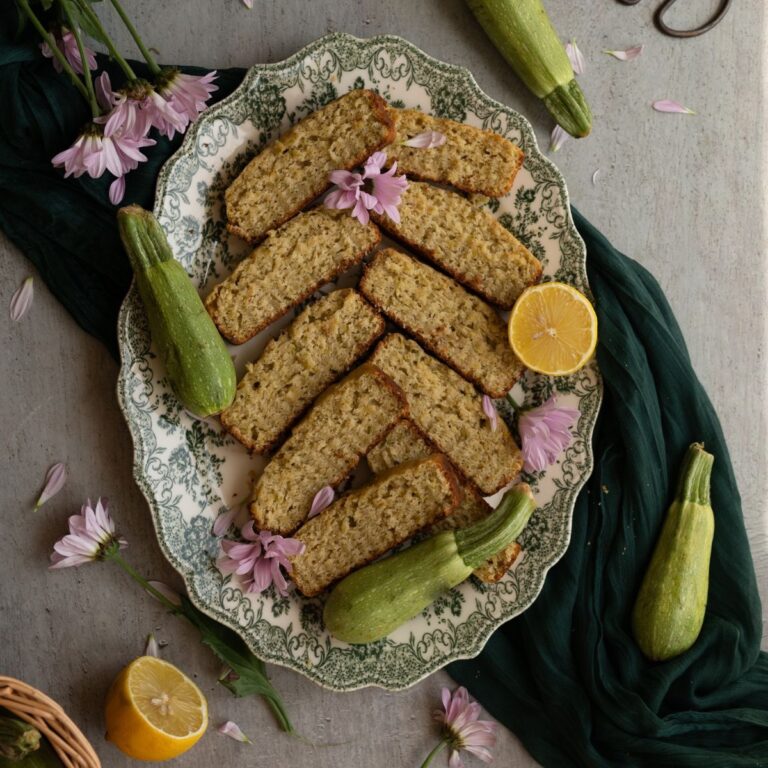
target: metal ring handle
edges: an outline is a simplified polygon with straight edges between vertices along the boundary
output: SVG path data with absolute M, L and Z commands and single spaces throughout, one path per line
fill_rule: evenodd
M 661 32 L 672 37 L 685 38 L 689 38 L 701 35 L 715 27 L 725 16 L 730 7 L 732 0 L 722 0 L 720 7 L 714 16 L 706 23 L 696 28 L 689 30 L 681 30 L 669 27 L 664 20 L 665 15 L 677 0 L 664 0 L 654 15 L 654 23 Z

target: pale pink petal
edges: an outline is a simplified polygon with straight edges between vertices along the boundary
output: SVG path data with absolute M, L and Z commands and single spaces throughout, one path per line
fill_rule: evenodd
M 565 47 L 566 52 L 571 63 L 572 68 L 575 75 L 580 75 L 584 73 L 585 69 L 585 61 L 582 53 L 578 47 L 575 40 L 571 40 Z
M 591 179 L 593 185 L 595 185 L 599 172 L 600 174 L 600 170 L 598 167 L 593 173 Z
M 310 519 L 319 514 L 332 503 L 335 497 L 335 490 L 330 486 L 325 486 L 319 491 L 318 491 L 313 500 L 307 519 Z
M 237 724 L 232 721 L 228 721 L 218 727 L 217 731 L 222 734 L 242 743 L 251 743 L 251 741 L 243 732 Z
M 230 528 L 239 511 L 239 507 L 233 507 L 219 514 L 213 524 L 212 529 L 213 534 L 218 537 L 224 536 Z
M 696 115 L 696 112 L 688 108 L 673 100 L 657 100 L 652 103 L 653 109 L 659 112 L 685 114 L 692 115 Z
M 386 162 L 387 156 L 386 152 L 378 151 L 369 156 L 364 165 L 363 178 L 370 178 L 377 176 L 381 173 Z
M 358 196 L 352 191 L 348 191 L 340 188 L 330 191 L 324 200 L 325 207 L 332 209 L 339 209 L 344 210 L 354 206 Z
M 46 475 L 44 487 L 35 505 L 34 510 L 38 509 L 59 492 L 63 488 L 67 478 L 66 466 L 62 463 L 56 463 L 50 467 Z
M 449 762 L 449 768 L 464 768 L 464 764 L 461 759 L 460 754 L 458 750 L 453 750 L 450 755 Z
M 498 424 L 498 414 L 493 401 L 488 395 L 483 395 L 482 404 L 483 411 L 490 421 L 492 431 L 496 431 Z
M 429 130 L 418 134 L 403 142 L 404 146 L 415 148 L 428 149 L 439 147 L 446 143 L 446 136 L 439 131 Z
M 247 590 L 250 592 L 262 592 L 268 588 L 272 581 L 272 573 L 271 564 L 266 560 L 258 560 L 252 569 L 252 575 L 253 581 L 251 587 Z
M 370 219 L 369 212 L 365 205 L 364 200 L 359 198 L 352 210 L 352 216 L 356 218 L 363 225 L 367 225 Z
M 153 633 L 151 633 L 148 635 L 144 655 L 146 656 L 159 657 L 159 647 L 157 642 Z
M 259 535 L 255 530 L 254 520 L 249 520 L 241 529 L 241 534 L 246 540 L 255 542 L 260 540 Z
M 451 694 L 450 690 L 446 687 L 441 687 L 441 698 L 442 704 L 446 714 L 447 714 L 451 700 Z
M 24 280 L 19 288 L 14 293 L 11 299 L 9 316 L 12 321 L 17 322 L 21 320 L 27 313 L 32 305 L 34 297 L 34 281 L 31 275 Z
M 353 190 L 363 184 L 363 178 L 359 173 L 355 173 L 345 170 L 334 170 L 329 175 L 329 181 L 333 184 L 337 185 L 348 191 Z
M 181 604 L 181 598 L 179 594 L 167 584 L 159 581 L 152 580 L 147 582 L 158 592 L 164 596 L 167 600 L 175 605 L 180 606 Z
M 556 152 L 560 150 L 563 145 L 571 136 L 559 125 L 556 125 L 551 132 L 550 141 L 550 146 L 549 148 L 551 152 Z
M 485 763 L 491 763 L 493 760 L 493 756 L 489 749 L 485 747 L 479 746 L 467 745 L 463 748 L 468 752 L 473 754 Z
M 118 205 L 123 199 L 125 192 L 125 176 L 119 176 L 110 184 L 109 191 L 109 200 L 114 205 Z
M 617 59 L 625 62 L 633 60 L 640 56 L 644 48 L 643 44 L 623 50 L 605 50 L 604 53 L 612 56 Z
M 115 105 L 115 95 L 111 87 L 111 83 L 109 75 L 105 69 L 94 81 L 95 91 L 98 103 L 105 110 L 109 110 Z

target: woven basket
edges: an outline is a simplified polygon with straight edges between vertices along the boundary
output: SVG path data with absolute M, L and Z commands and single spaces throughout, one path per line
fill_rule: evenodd
M 0 706 L 8 710 L 15 716 L 35 726 L 50 743 L 66 768 L 101 768 L 101 763 L 93 748 L 79 729 L 58 704 L 41 692 L 18 680 L 0 675 Z

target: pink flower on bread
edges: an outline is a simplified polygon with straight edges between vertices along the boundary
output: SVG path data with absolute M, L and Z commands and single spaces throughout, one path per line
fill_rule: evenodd
M 389 170 L 383 171 L 387 156 L 385 152 L 376 152 L 367 159 L 361 172 L 338 170 L 331 172 L 329 179 L 335 186 L 326 197 L 324 203 L 326 207 L 334 209 L 351 209 L 351 213 L 363 226 L 368 224 L 371 211 L 381 215 L 386 215 L 396 223 L 400 222 L 398 207 L 402 196 L 409 185 L 405 175 L 396 176 L 397 162 L 393 163 Z
M 256 532 L 253 521 L 248 521 L 241 530 L 241 537 L 246 540 L 239 542 L 226 540 L 222 541 L 223 556 L 217 563 L 219 570 L 224 574 L 238 574 L 247 592 L 262 592 L 274 583 L 277 590 L 281 595 L 287 595 L 288 585 L 283 572 L 291 574 L 292 566 L 288 558 L 301 554 L 304 550 L 304 544 L 296 539 L 283 537 L 267 531 Z

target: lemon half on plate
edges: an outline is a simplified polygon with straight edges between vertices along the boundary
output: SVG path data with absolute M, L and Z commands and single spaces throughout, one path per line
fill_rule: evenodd
M 517 300 L 510 314 L 508 327 L 509 341 L 514 352 L 524 365 L 532 370 L 546 375 L 557 376 L 570 374 L 582 368 L 593 356 L 597 342 L 597 316 L 588 298 L 570 285 L 557 282 L 547 282 L 527 288 Z
M 112 684 L 107 696 L 106 711 L 107 738 L 128 756 L 141 760 L 156 761 L 168 760 L 185 752 L 201 738 L 208 725 L 207 702 L 199 688 L 186 676 L 172 664 L 152 656 L 141 656 L 125 667 Z

